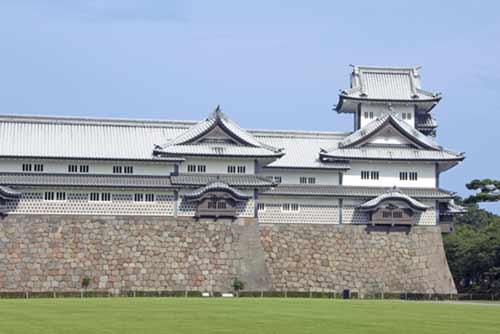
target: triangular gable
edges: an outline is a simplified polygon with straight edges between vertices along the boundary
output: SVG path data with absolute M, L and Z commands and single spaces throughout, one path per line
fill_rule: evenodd
M 235 123 L 224 115 L 218 106 L 214 112 L 209 115 L 206 119 L 194 125 L 178 136 L 169 141 L 163 145 L 156 145 L 152 153 L 157 156 L 207 155 L 212 156 L 235 156 L 275 158 L 283 156 L 284 153 L 282 149 L 275 148 L 260 142 L 252 134 L 241 128 Z
M 217 106 L 216 110 L 206 119 L 196 124 L 180 135 L 167 143 L 166 146 L 175 145 L 180 145 L 193 144 L 201 141 L 206 138 L 215 137 L 221 137 L 229 139 L 236 143 L 244 146 L 259 147 L 264 146 L 256 138 L 245 130 L 241 128 L 222 113 L 219 106 Z
M 433 150 L 441 150 L 443 148 L 405 122 L 398 119 L 396 116 L 387 114 L 375 120 L 364 127 L 356 131 L 339 143 L 337 147 L 342 148 L 360 147 L 367 144 L 372 140 L 375 139 L 389 129 L 395 129 L 391 133 L 395 136 L 399 136 L 404 140 L 404 144 L 412 144 L 419 148 Z

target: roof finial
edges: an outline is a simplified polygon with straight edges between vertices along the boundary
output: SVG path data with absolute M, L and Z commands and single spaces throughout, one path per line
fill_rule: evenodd
M 217 106 L 213 112 L 212 115 L 212 117 L 216 119 L 220 119 L 224 118 L 224 114 L 223 114 L 221 109 L 219 104 L 218 106 L 217 104 Z

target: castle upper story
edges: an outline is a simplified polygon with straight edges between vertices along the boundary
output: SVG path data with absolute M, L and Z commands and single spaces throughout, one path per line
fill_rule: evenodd
M 353 67 L 350 82 L 350 89 L 341 90 L 336 108 L 338 113 L 352 113 L 354 117 L 354 131 L 362 128 L 377 118 L 387 115 L 393 115 L 426 135 L 435 135 L 435 130 L 438 125 L 432 114 L 433 109 L 441 99 L 441 94 L 421 89 L 420 67 L 382 67 L 357 65 Z

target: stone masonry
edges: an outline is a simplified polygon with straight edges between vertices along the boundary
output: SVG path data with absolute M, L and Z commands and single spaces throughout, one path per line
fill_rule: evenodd
M 266 262 L 274 289 L 278 290 L 301 291 L 310 289 L 316 291 L 340 291 L 347 289 L 358 292 L 362 295 L 386 292 L 405 292 L 450 294 L 456 291 L 444 252 L 440 228 L 435 226 L 414 226 L 408 234 L 404 231 L 375 231 L 367 232 L 367 226 L 345 225 L 320 225 L 274 224 L 276 225 L 261 225 L 261 237 L 266 256 Z
M 90 289 L 108 291 L 117 293 L 121 290 L 175 290 L 228 291 L 235 276 L 244 281 L 248 290 L 340 291 L 347 288 L 362 294 L 395 291 L 442 293 L 456 293 L 444 254 L 440 232 L 437 227 L 414 227 L 410 233 L 398 232 L 366 232 L 366 226 L 280 224 L 258 225 L 254 218 L 241 218 L 237 220 L 197 221 L 190 218 L 144 217 L 38 216 L 12 215 L 0 221 L 0 291 L 73 291 L 81 288 L 81 279 L 86 276 L 92 278 Z

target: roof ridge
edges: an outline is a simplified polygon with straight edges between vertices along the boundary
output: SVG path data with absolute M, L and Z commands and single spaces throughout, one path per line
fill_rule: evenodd
M 86 117 L 82 116 L 38 115 L 1 114 L 0 115 L 0 122 L 24 122 L 28 123 L 33 122 L 33 123 L 76 124 L 96 125 L 135 126 L 139 124 L 152 126 L 153 125 L 159 125 L 157 126 L 166 125 L 177 126 L 181 125 L 187 127 L 191 126 L 196 123 L 196 121 L 184 120 L 170 120 L 148 119 L 119 118 L 109 117 Z

